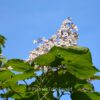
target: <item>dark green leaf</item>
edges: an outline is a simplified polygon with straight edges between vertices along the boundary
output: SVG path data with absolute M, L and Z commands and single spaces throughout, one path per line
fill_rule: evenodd
M 91 80 L 100 80 L 100 76 L 95 75 L 95 76 L 90 77 Z
M 100 100 L 100 93 L 94 92 L 78 92 L 71 94 L 71 96 L 72 100 Z
M 0 46 L 3 46 L 4 47 L 5 42 L 6 38 L 4 36 L 0 35 Z

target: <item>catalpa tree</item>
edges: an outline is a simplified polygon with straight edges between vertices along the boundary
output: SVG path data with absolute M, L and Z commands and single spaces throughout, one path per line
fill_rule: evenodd
M 85 47 L 81 47 L 77 45 L 78 35 L 78 30 L 77 26 L 73 23 L 71 18 L 69 16 L 67 19 L 62 22 L 61 26 L 57 32 L 52 37 L 48 39 L 42 38 L 36 39 L 38 40 L 33 40 L 34 45 L 38 43 L 39 46 L 30 52 L 29 57 L 27 60 L 17 59 L 9 59 L 7 60 L 2 54 L 2 47 L 4 47 L 6 38 L 4 36 L 0 35 L 0 88 L 1 92 L 0 93 L 0 97 L 5 99 L 7 100 L 11 98 L 15 100 L 60 100 L 63 95 L 70 95 L 71 100 L 100 100 L 100 93 L 95 91 L 95 89 L 92 83 L 90 82 L 96 79 L 100 80 L 100 76 L 95 75 L 98 72 L 100 72 L 93 64 L 91 54 L 89 48 Z M 29 79 L 31 79 L 32 83 L 28 83 Z

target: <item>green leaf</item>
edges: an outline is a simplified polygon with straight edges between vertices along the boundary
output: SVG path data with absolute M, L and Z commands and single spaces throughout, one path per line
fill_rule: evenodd
M 74 92 L 76 93 L 72 93 L 71 96 L 72 100 L 100 100 L 100 93 L 94 92 Z
M 29 64 L 26 62 L 22 60 L 18 59 L 10 59 L 12 60 L 8 60 L 8 62 L 3 66 L 5 67 L 7 67 L 11 66 L 12 67 L 14 71 L 18 71 L 22 72 L 33 69 L 30 65 L 31 64 Z
M 77 90 L 75 88 L 77 87 L 74 87 L 78 84 L 84 85 L 88 83 L 86 80 L 82 80 L 77 78 L 73 75 L 65 70 L 61 69 L 57 71 L 51 71 L 47 73 L 43 74 L 43 77 L 42 75 L 36 78 L 38 79 L 29 86 L 33 87 L 37 87 L 38 88 L 42 86 L 44 88 L 51 88 L 51 89 L 55 88 L 58 89 L 56 88 L 60 89 L 58 88 L 63 89 L 67 89 L 67 90 L 71 88 L 74 88 L 72 89 Z
M 81 64 L 77 64 L 79 63 L 75 64 L 67 64 L 68 68 L 67 66 L 67 70 L 78 78 L 85 79 L 89 78 L 95 74 L 98 70 L 93 66 L 92 65 L 90 66 L 89 67 L 87 63 L 87 65 Z
M 0 35 L 0 55 L 2 52 L 2 47 L 5 47 L 5 42 L 6 38 L 4 36 Z
M 9 91 L 5 94 L 2 95 L 3 99 L 5 97 L 15 98 L 13 99 L 20 100 L 54 100 L 53 93 L 52 91 L 43 91 L 39 90 L 31 91 L 26 91 L 26 87 L 23 85 L 18 85 L 20 86 L 15 86 L 15 90 L 14 88 Z
M 100 80 L 100 76 L 95 75 L 95 76 L 90 77 L 91 80 Z
M 4 46 L 6 38 L 4 36 L 0 35 L 0 46 L 6 47 L 5 46 L 5 44 Z
M 13 98 L 14 96 L 15 100 L 17 98 L 23 98 L 23 95 L 22 94 L 26 92 L 26 86 L 24 85 L 15 85 L 15 86 L 10 88 L 6 93 L 1 95 L 1 97 L 5 98 L 6 97 L 12 97 Z
M 42 55 L 38 57 L 33 61 L 32 65 L 36 64 L 41 66 L 45 66 L 58 67 L 60 65 L 66 66 L 66 68 L 67 70 L 78 78 L 85 79 L 89 78 L 95 74 L 95 73 L 99 71 L 93 66 L 91 55 L 89 49 L 84 47 L 79 47 L 75 46 L 63 48 L 59 47 L 55 47 L 55 46 L 46 54 Z
M 26 91 L 26 85 L 16 85 L 16 86 L 12 88 L 12 90 L 18 93 L 22 93 Z
M 84 91 L 82 92 L 88 91 L 89 92 L 94 91 L 94 88 L 92 84 L 87 82 L 88 83 L 83 84 L 77 83 L 74 88 L 75 88 L 76 91 Z
M 0 81 L 4 81 L 9 79 L 9 78 L 13 77 L 14 74 L 12 72 L 8 70 L 2 70 L 4 71 L 0 71 Z
M 9 82 L 15 82 L 15 83 L 21 80 L 24 80 L 29 79 L 35 76 L 34 71 L 31 71 L 28 73 L 25 72 L 21 74 L 15 74 L 12 78 L 7 81 Z

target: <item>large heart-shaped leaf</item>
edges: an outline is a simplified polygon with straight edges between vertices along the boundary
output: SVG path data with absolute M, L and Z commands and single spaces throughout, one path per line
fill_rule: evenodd
M 93 66 L 91 55 L 89 49 L 84 47 L 79 47 L 75 46 L 63 48 L 59 47 L 55 47 L 55 46 L 46 54 L 42 55 L 38 57 L 33 61 L 32 65 L 36 64 L 41 66 L 45 66 L 58 67 L 60 65 L 66 66 L 66 70 L 68 71 L 77 77 L 82 79 L 86 79 L 91 77 L 92 76 L 97 72 L 99 71 Z

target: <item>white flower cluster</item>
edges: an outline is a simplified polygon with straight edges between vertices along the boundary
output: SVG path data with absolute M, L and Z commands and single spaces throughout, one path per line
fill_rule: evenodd
M 57 31 L 55 35 L 53 35 L 50 39 L 40 38 L 37 40 L 33 40 L 34 45 L 35 44 L 39 43 L 39 46 L 37 48 L 30 52 L 29 58 L 26 60 L 29 62 L 33 61 L 34 59 L 40 55 L 47 53 L 53 46 L 65 47 L 68 46 L 73 46 L 77 45 L 78 34 L 78 30 L 77 26 L 73 23 L 71 18 L 69 16 L 67 19 L 63 21 L 61 26 L 59 30 Z

